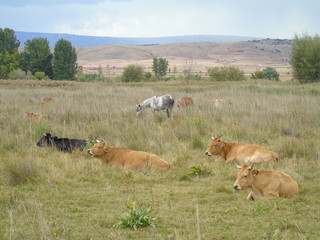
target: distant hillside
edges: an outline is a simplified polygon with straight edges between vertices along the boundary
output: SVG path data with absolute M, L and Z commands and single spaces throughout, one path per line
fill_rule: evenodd
M 74 47 L 87 47 L 107 45 L 152 45 L 174 43 L 201 42 L 229 42 L 255 40 L 260 40 L 262 39 L 253 37 L 233 36 L 209 35 L 201 35 L 179 36 L 157 37 L 137 38 L 115 37 L 106 37 L 86 36 L 67 34 L 50 33 L 46 33 L 24 32 L 18 31 L 14 33 L 16 33 L 17 39 L 21 42 L 20 46 L 23 47 L 25 42 L 34 38 L 46 38 L 49 42 L 50 47 L 54 47 L 56 43 L 59 39 L 64 39 L 70 41 Z
M 105 65 L 112 64 L 112 62 L 124 62 L 128 61 L 132 62 L 137 61 L 147 61 L 152 62 L 153 57 L 160 57 L 169 59 L 171 61 L 180 60 L 184 62 L 191 59 L 195 61 L 205 61 L 217 64 L 225 64 L 230 63 L 243 65 L 256 63 L 261 64 L 284 64 L 289 62 L 289 60 L 291 49 L 291 40 L 270 40 L 261 40 L 217 43 L 213 42 L 176 43 L 146 46 L 124 45 L 97 46 L 93 47 L 77 47 L 78 61 L 80 65 Z

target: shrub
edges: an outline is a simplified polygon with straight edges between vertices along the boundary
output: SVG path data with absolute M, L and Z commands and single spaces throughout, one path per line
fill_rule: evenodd
M 212 174 L 212 172 L 209 168 L 204 165 L 197 165 L 190 167 L 188 174 L 184 175 L 181 178 L 180 176 L 180 180 L 191 180 L 192 177 L 207 177 Z
M 265 79 L 266 76 L 264 71 L 257 70 L 257 71 L 251 74 L 251 79 Z
M 267 68 L 263 70 L 263 71 L 265 75 L 265 79 L 273 80 L 278 81 L 279 81 L 279 74 L 276 70 L 276 69 L 271 67 L 267 67 Z
M 122 81 L 125 82 L 139 82 L 143 80 L 144 78 L 144 72 L 142 66 L 133 64 L 132 64 L 125 68 L 122 77 Z
M 152 74 L 150 72 L 146 72 L 142 75 L 144 75 L 144 81 L 151 81 L 152 79 Z
M 19 68 L 17 69 L 16 69 L 12 71 L 8 74 L 9 79 L 17 80 L 18 79 L 32 79 L 33 77 L 30 71 L 27 72 L 27 73 L 22 70 Z
M 49 78 L 50 77 L 46 76 L 44 72 L 36 72 L 33 77 L 33 79 L 42 80 L 48 80 Z
M 149 226 L 156 227 L 158 220 L 158 218 L 154 216 L 154 211 L 150 206 L 146 209 L 142 209 L 138 208 L 135 207 L 135 203 L 134 201 L 131 205 L 127 205 L 128 212 L 126 213 L 121 217 L 119 217 L 119 221 L 115 224 L 114 223 L 113 227 L 127 228 L 131 228 L 135 230 L 142 227 L 147 227 Z
M 103 77 L 96 73 L 92 73 L 90 74 L 83 74 L 78 77 L 77 76 L 77 81 L 84 82 L 88 82 L 101 81 L 105 79 Z
M 224 66 L 222 67 L 214 67 L 209 69 L 208 72 L 209 75 L 211 80 L 216 81 L 240 81 L 245 80 L 244 72 L 240 69 L 236 67 L 232 66 Z

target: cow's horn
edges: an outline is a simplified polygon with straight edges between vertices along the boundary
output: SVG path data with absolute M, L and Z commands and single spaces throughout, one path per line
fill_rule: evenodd
M 96 138 L 96 142 L 99 143 L 101 141 L 97 139 Z
M 223 135 L 221 134 L 217 136 L 219 137 L 218 138 L 220 139 Z
M 253 162 L 250 168 L 251 170 L 255 164 L 255 162 Z
M 243 168 L 241 166 L 236 163 L 236 161 L 234 161 L 235 166 L 240 169 Z

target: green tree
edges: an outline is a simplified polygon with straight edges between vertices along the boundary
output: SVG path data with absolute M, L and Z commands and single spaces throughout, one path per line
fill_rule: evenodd
M 75 80 L 78 65 L 77 64 L 77 55 L 75 49 L 69 41 L 62 39 L 60 39 L 56 44 L 54 50 L 53 67 L 53 71 L 54 79 L 59 80 Z
M 291 63 L 293 70 L 293 77 L 301 83 L 316 82 L 320 82 L 320 38 L 317 34 L 313 37 L 308 35 L 309 34 L 305 34 L 301 37 L 295 34 L 292 44 Z
M 25 44 L 25 50 L 22 52 L 21 69 L 25 71 L 25 72 L 30 71 L 33 75 L 37 72 L 44 72 L 49 78 L 53 78 L 52 61 L 53 55 L 50 51 L 49 44 L 46 38 L 35 38 L 31 40 L 27 40 Z
M 162 80 L 164 76 L 168 75 L 167 74 L 168 66 L 169 66 L 169 62 L 164 58 L 153 58 L 153 64 L 152 68 L 155 75 L 157 79 Z
M 13 54 L 15 50 L 19 48 L 20 44 L 20 41 L 16 38 L 14 30 L 7 28 L 4 29 L 0 28 L 0 54 L 4 54 L 6 52 L 10 53 L 8 54 Z
M 15 34 L 14 30 L 7 28 L 4 29 L 0 28 L 0 78 L 6 79 L 11 71 L 18 68 L 20 63 L 20 53 L 18 52 L 18 48 L 20 44 L 15 35 Z
M 16 48 L 12 54 L 6 51 L 4 54 L 0 54 L 0 78 L 5 79 L 9 78 L 9 73 L 18 68 L 19 69 L 21 56 L 17 49 Z
M 125 82 L 138 82 L 143 80 L 144 76 L 144 72 L 142 66 L 133 64 L 132 64 L 125 68 L 122 77 L 122 81 Z

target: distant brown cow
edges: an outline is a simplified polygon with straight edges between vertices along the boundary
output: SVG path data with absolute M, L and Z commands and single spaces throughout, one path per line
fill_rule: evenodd
M 55 101 L 54 100 L 53 98 L 49 98 L 47 97 L 42 99 L 44 100 L 38 104 L 46 105 L 51 103 Z
M 32 112 L 27 112 L 26 115 L 27 118 L 32 119 L 47 119 L 48 117 L 48 115 L 44 114 L 36 114 Z
M 229 142 L 221 141 L 220 137 L 212 137 L 212 140 L 210 144 L 208 149 L 206 150 L 205 154 L 209 156 L 216 155 L 221 156 L 226 161 L 233 161 L 233 160 L 245 163 L 252 162 L 256 162 L 255 163 L 275 160 L 279 160 L 279 156 L 278 153 L 271 151 L 264 147 L 259 145 L 252 144 L 248 144 L 237 142 Z
M 221 108 L 222 106 L 222 104 L 224 100 L 220 98 L 218 98 L 214 100 L 214 106 L 217 108 Z
M 137 168 L 162 168 L 167 169 L 171 166 L 164 160 L 160 158 L 154 154 L 146 153 L 148 152 L 129 150 L 131 149 L 115 147 L 106 145 L 104 141 L 97 141 L 97 143 L 87 151 L 91 155 L 95 157 L 100 159 L 103 163 L 108 164 L 126 167 Z
M 264 170 L 253 169 L 253 164 L 252 166 L 246 165 L 241 166 L 236 166 L 241 169 L 237 174 L 237 178 L 234 184 L 234 190 L 241 190 L 249 188 L 253 190 L 247 195 L 247 200 L 255 200 L 260 197 L 275 197 L 273 198 L 282 197 L 288 198 L 292 197 L 298 193 L 298 185 L 296 181 L 290 176 L 280 171 Z
M 179 102 L 178 105 L 178 107 L 185 107 L 191 105 L 193 105 L 193 99 L 189 97 L 182 97 Z
M 49 97 L 43 99 L 44 104 L 45 103 L 54 102 L 53 98 L 47 98 Z

